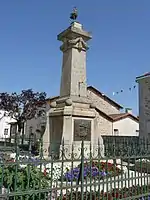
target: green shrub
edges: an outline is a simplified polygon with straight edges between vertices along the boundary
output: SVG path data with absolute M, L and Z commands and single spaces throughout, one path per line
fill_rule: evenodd
M 11 193 L 16 192 L 14 193 L 19 192 L 23 193 L 24 192 L 28 192 L 29 194 L 30 195 L 25 194 L 22 196 L 20 195 L 16 196 L 15 200 L 29 200 L 33 199 L 40 200 L 45 199 L 45 195 L 49 195 L 47 194 L 40 194 L 40 189 L 44 189 L 48 188 L 49 184 L 49 177 L 46 175 L 39 169 L 35 166 L 27 165 L 29 166 L 23 167 L 22 167 L 17 164 L 10 165 L 5 166 L 1 166 L 0 171 L 0 177 L 1 187 L 4 187 L 7 191 L 9 198 L 9 200 L 14 199 L 14 196 L 11 197 Z M 29 193 L 29 191 L 33 191 L 33 193 Z M 35 190 L 35 194 L 34 192 Z M 34 195 L 34 199 L 33 197 Z

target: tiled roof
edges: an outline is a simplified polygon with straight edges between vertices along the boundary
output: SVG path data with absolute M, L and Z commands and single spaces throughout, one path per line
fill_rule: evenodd
M 116 121 L 118 121 L 127 117 L 129 117 L 136 121 L 139 121 L 139 118 L 129 113 L 121 113 L 119 114 L 114 114 L 108 115 L 113 119 L 114 123 Z
M 96 108 L 96 111 L 102 116 L 108 120 L 112 122 L 114 122 L 118 121 L 122 119 L 124 119 L 128 117 L 129 117 L 134 120 L 138 122 L 139 122 L 139 118 L 129 113 L 125 113 L 113 114 L 108 115 L 100 110 L 101 109 Z
M 148 72 L 140 76 L 136 77 L 136 81 L 137 81 L 143 78 L 150 76 L 150 72 Z
M 126 116 L 128 113 L 121 113 L 117 114 L 113 114 L 109 115 L 113 120 L 114 118 L 114 120 L 119 118 L 122 117 Z

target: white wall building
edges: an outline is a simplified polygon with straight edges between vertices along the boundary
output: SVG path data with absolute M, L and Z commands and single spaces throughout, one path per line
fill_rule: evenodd
M 113 127 L 113 135 L 116 136 L 139 136 L 139 123 L 137 119 L 136 118 L 134 119 L 131 115 L 125 114 L 127 115 L 123 114 L 124 118 L 120 118 L 120 119 L 115 121 L 115 120 L 114 118 Z
M 11 123 L 15 122 L 15 120 L 8 116 L 7 112 L 6 112 L 2 110 L 0 110 L 0 139 L 2 140 L 6 138 L 10 138 L 11 130 Z

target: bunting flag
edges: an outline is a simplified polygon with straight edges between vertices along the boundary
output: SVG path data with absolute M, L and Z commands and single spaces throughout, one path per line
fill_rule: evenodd
M 125 89 L 121 89 L 120 91 L 113 92 L 113 96 L 116 95 L 123 93 L 126 91 L 132 92 L 132 91 L 136 89 L 137 86 L 135 85 L 131 87 L 126 90 L 127 89 L 123 90 Z

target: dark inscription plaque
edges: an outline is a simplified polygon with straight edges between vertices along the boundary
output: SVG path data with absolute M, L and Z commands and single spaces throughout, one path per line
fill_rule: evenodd
M 82 136 L 84 139 L 84 141 L 91 141 L 91 120 L 75 119 L 74 122 L 74 141 L 81 141 Z

